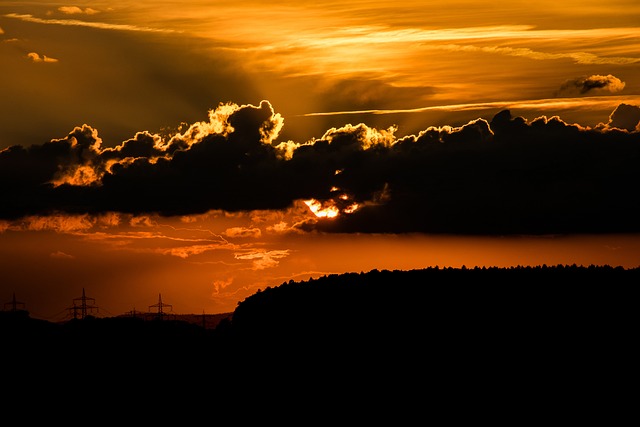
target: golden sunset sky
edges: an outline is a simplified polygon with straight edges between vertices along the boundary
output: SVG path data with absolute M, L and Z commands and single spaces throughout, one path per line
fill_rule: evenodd
M 262 288 L 329 274 L 376 269 L 573 264 L 636 267 L 640 265 L 640 202 L 636 201 L 640 174 L 640 4 L 637 0 L 593 1 L 512 1 L 505 4 L 471 1 L 243 1 L 239 2 L 116 0 L 71 3 L 46 1 L 0 2 L 0 302 L 10 302 L 14 293 L 34 317 L 61 321 L 84 288 L 104 316 L 147 310 L 161 297 L 176 313 L 232 312 L 238 302 Z

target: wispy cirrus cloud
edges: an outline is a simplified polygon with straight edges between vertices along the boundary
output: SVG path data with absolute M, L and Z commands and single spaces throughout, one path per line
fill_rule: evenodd
M 237 260 L 248 260 L 252 261 L 252 270 L 261 270 L 275 267 L 279 264 L 279 260 L 290 255 L 290 250 L 275 250 L 267 251 L 260 250 L 248 252 L 238 253 L 234 255 Z
M 118 24 L 99 22 L 77 20 L 75 19 L 45 19 L 36 17 L 31 14 L 26 14 L 10 13 L 3 15 L 8 18 L 17 19 L 27 22 L 42 24 L 52 25 L 75 26 L 86 27 L 109 30 L 142 32 L 161 33 L 173 33 L 180 31 L 172 29 L 157 28 L 127 24 Z
M 538 61 L 553 61 L 569 59 L 578 64 L 602 64 L 625 65 L 639 63 L 640 59 L 636 54 L 639 43 L 633 40 L 633 35 L 640 36 L 640 27 L 577 29 L 540 29 L 532 25 L 497 25 L 478 27 L 443 28 L 392 28 L 381 26 L 371 26 L 332 28 L 330 34 L 316 28 L 295 33 L 274 33 L 265 37 L 264 33 L 247 34 L 248 39 L 256 41 L 249 46 L 237 46 L 238 50 L 246 52 L 267 53 L 271 56 L 260 58 L 260 64 L 296 74 L 376 72 L 392 75 L 397 79 L 405 74 L 413 74 L 421 62 L 418 55 L 431 51 L 445 51 L 466 54 L 471 53 L 525 58 Z M 597 49 L 590 50 L 575 50 L 575 46 L 593 46 L 595 42 L 604 45 L 620 46 L 620 52 L 629 52 L 629 56 L 613 56 Z M 389 58 L 396 58 L 392 68 L 388 62 Z M 556 44 L 550 45 L 548 40 L 556 40 Z M 287 61 L 279 61 L 286 56 Z
M 428 49 L 437 50 L 442 50 L 465 53 L 472 52 L 478 52 L 490 54 L 498 54 L 507 56 L 520 57 L 542 61 L 547 60 L 570 59 L 579 64 L 586 65 L 590 64 L 607 65 L 605 64 L 618 65 L 634 64 L 640 62 L 640 57 L 632 57 L 602 56 L 587 52 L 548 52 L 538 51 L 530 48 L 518 47 L 488 46 L 483 46 L 452 44 L 445 44 L 443 45 L 429 46 Z
M 256 238 L 261 236 L 261 230 L 256 227 L 249 228 L 245 227 L 233 227 L 226 230 L 224 234 L 229 237 L 235 238 L 240 237 L 249 237 Z
M 552 108 L 574 109 L 589 108 L 595 107 L 602 108 L 613 109 L 621 103 L 633 103 L 638 101 L 638 96 L 632 95 L 628 96 L 610 96 L 564 97 L 523 100 L 468 103 L 434 105 L 423 107 L 407 109 L 379 109 L 314 112 L 301 115 L 306 117 L 321 116 L 372 114 L 379 115 L 386 114 L 417 113 L 432 111 L 448 111 L 453 112 L 481 110 L 500 108 L 509 109 L 533 109 L 542 110 Z
M 52 258 L 59 259 L 75 259 L 76 257 L 72 255 L 66 253 L 62 251 L 57 251 L 50 254 L 51 259 Z

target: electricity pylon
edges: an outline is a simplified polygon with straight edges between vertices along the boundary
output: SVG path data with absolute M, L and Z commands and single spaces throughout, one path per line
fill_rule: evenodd
M 15 291 L 13 294 L 12 301 L 4 304 L 4 310 L 7 311 L 15 312 L 20 311 L 24 311 L 26 310 L 26 306 L 24 302 L 17 301 L 15 295 Z M 7 310 L 7 306 L 11 306 L 9 310 Z
M 149 310 L 150 312 L 152 308 L 157 308 L 157 312 L 156 317 L 160 319 L 162 319 L 165 314 L 164 312 L 164 308 L 167 307 L 171 310 L 172 310 L 172 305 L 168 304 L 166 304 L 162 302 L 161 293 L 159 293 L 159 297 L 158 302 L 157 304 L 151 305 L 149 306 Z
M 83 319 L 94 309 L 98 310 L 98 307 L 94 305 L 95 301 L 95 298 L 86 297 L 85 293 L 85 289 L 83 287 L 82 292 L 82 296 L 77 298 L 73 298 L 73 306 L 67 309 L 72 311 L 74 320 L 78 318 L 78 316 Z

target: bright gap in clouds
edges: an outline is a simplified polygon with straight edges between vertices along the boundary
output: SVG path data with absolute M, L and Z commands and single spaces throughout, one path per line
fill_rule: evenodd
M 324 204 L 319 201 L 314 199 L 306 200 L 304 202 L 309 208 L 314 215 L 319 218 L 333 218 L 339 216 L 339 209 L 335 205 L 331 204 Z

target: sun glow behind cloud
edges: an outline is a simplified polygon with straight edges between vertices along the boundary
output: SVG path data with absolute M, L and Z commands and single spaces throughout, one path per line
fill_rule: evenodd
M 304 201 L 305 205 L 306 204 L 316 217 L 321 218 L 333 218 L 339 216 L 339 210 L 336 205 L 330 204 L 324 204 L 319 201 L 314 199 Z

